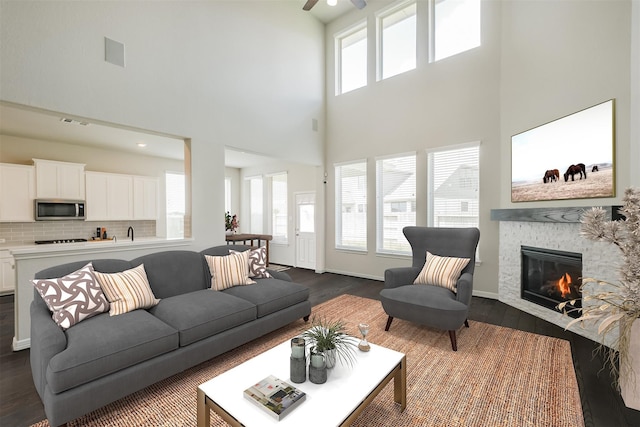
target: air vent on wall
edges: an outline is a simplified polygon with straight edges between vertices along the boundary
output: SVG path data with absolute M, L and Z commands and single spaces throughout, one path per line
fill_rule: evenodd
M 64 117 L 60 119 L 60 121 L 66 123 L 79 125 L 84 126 L 88 126 L 89 124 L 89 123 L 84 121 L 80 121 L 70 118 L 66 118 Z

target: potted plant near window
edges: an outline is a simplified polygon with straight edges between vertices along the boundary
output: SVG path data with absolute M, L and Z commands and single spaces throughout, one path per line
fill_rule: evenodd
M 338 360 L 351 366 L 355 363 L 355 350 L 357 346 L 357 339 L 347 334 L 344 322 L 340 320 L 327 320 L 326 318 L 314 317 L 312 321 L 312 327 L 301 334 L 311 345 L 311 354 L 323 353 L 328 368 L 332 368 Z
M 236 230 L 238 227 L 238 222 L 237 217 L 234 213 L 233 217 L 228 211 L 226 212 L 225 213 L 225 230 L 227 235 L 233 234 Z

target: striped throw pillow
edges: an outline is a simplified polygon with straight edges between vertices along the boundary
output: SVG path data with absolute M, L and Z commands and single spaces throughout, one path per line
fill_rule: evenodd
M 89 263 L 84 267 L 61 278 L 39 279 L 31 281 L 47 305 L 52 314 L 52 319 L 63 329 L 67 329 L 83 320 L 109 310 L 109 303 L 94 275 L 93 265 Z
M 415 279 L 414 284 L 423 284 L 439 286 L 447 288 L 455 292 L 457 291 L 457 281 L 461 274 L 462 270 L 466 267 L 470 260 L 469 258 L 445 257 L 434 255 L 427 251 L 426 256 L 426 262 L 417 278 Z
M 249 274 L 249 278 L 268 278 L 272 277 L 267 270 L 266 263 L 267 259 L 266 252 L 266 245 L 256 249 L 250 249 L 246 252 L 249 252 L 248 258 Z M 230 250 L 229 253 L 238 253 L 238 251 Z
M 126 313 L 138 309 L 145 309 L 155 306 L 160 300 L 156 299 L 151 288 L 144 267 L 144 263 L 134 268 L 121 272 L 112 274 L 96 272 L 94 273 L 110 303 L 110 315 L 113 316 Z
M 249 267 L 248 263 L 249 251 L 231 253 L 226 256 L 216 256 L 204 255 L 209 267 L 212 278 L 211 287 L 214 290 L 220 291 L 238 285 L 246 285 L 257 283 L 249 278 Z

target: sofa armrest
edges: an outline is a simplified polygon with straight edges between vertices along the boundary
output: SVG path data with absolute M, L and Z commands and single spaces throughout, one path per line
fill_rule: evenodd
M 66 348 L 67 342 L 66 336 L 62 329 L 53 321 L 51 314 L 44 302 L 39 296 L 35 296 L 30 307 L 30 361 L 32 374 L 35 386 L 41 398 L 43 397 L 46 383 L 46 371 L 51 359 Z
M 412 284 L 419 274 L 421 269 L 416 267 L 400 267 L 398 268 L 391 268 L 385 270 L 385 280 L 384 287 L 388 289 L 389 288 L 394 288 L 400 286 Z
M 292 280 L 290 276 L 286 273 L 281 271 L 277 271 L 269 269 L 267 269 L 267 270 L 272 277 L 276 279 L 292 282 Z
M 460 277 L 457 282 L 457 292 L 456 299 L 461 302 L 468 306 L 470 303 L 472 298 L 473 284 L 473 275 L 469 273 L 463 273 Z

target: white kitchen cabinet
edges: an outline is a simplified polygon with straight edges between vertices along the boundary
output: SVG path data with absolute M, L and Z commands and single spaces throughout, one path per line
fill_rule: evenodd
M 5 222 L 11 221 L 16 222 L 34 222 L 35 175 L 35 171 L 33 166 L 2 163 L 0 166 L 0 221 Z
M 90 221 L 105 220 L 129 220 L 133 219 L 133 176 L 129 175 L 94 172 L 85 172 L 86 186 L 86 220 Z
M 84 164 L 71 163 L 38 159 L 33 159 L 35 165 L 36 175 L 36 192 L 37 198 L 42 199 L 52 198 L 57 199 L 80 200 L 85 200 L 85 191 Z
M 158 213 L 158 179 L 153 177 L 135 176 L 133 178 L 133 215 L 135 220 L 156 220 Z
M 0 294 L 5 294 L 14 293 L 15 291 L 16 278 L 15 263 L 14 259 L 10 252 L 6 250 L 0 250 Z

